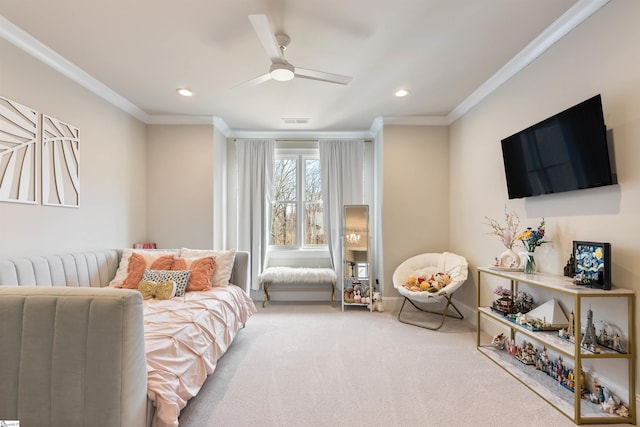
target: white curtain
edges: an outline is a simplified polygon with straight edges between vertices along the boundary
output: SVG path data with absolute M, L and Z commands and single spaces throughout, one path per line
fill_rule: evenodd
M 272 183 L 273 166 L 275 145 L 275 140 L 237 140 L 236 145 L 238 180 L 238 249 L 251 252 L 250 267 L 251 289 L 258 290 L 259 285 L 258 277 L 264 267 L 267 253 L 270 222 Z
M 343 233 L 342 228 L 344 205 L 357 204 L 363 204 L 364 196 L 363 188 L 364 184 L 364 140 L 360 139 L 352 140 L 319 140 L 320 167 L 322 186 L 322 195 L 324 207 L 325 228 L 327 236 L 327 241 L 334 268 L 339 273 L 342 267 L 342 255 L 341 246 Z

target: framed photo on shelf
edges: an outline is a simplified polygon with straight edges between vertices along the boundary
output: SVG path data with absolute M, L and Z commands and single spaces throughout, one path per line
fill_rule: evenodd
M 578 241 L 573 241 L 573 248 L 575 280 L 577 284 L 584 285 L 594 288 L 600 288 L 606 290 L 611 289 L 611 266 L 610 255 L 611 247 L 610 243 L 605 243 Z

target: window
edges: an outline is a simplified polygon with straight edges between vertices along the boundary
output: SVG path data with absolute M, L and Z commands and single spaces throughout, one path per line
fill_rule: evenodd
M 326 246 L 320 174 L 320 164 L 317 151 L 313 152 L 306 150 L 281 150 L 281 154 L 277 153 L 274 162 L 272 216 L 270 244 L 274 246 L 304 248 Z

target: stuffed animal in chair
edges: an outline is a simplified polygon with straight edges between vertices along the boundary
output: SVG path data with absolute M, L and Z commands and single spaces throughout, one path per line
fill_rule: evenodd
M 383 312 L 384 310 L 382 299 L 380 292 L 374 292 L 371 301 L 370 306 L 369 308 L 373 311 Z

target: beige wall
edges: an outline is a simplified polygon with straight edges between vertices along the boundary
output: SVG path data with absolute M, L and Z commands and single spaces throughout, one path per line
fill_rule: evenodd
M 382 190 L 382 244 L 384 248 L 383 271 L 384 296 L 393 297 L 399 296 L 392 283 L 392 276 L 395 269 L 400 263 L 411 256 L 426 252 L 440 252 L 449 250 L 449 161 L 448 128 L 443 126 L 398 126 L 391 125 L 383 127 L 382 170 L 383 177 Z
M 0 202 L 0 257 L 30 254 L 47 254 L 94 249 L 123 247 L 146 237 L 146 164 L 145 125 L 35 59 L 4 40 L 0 38 L 0 95 L 78 127 L 80 131 L 80 208 L 57 207 Z
M 542 271 L 560 274 L 570 254 L 573 240 L 603 241 L 612 243 L 612 279 L 615 286 L 640 290 L 640 167 L 640 57 L 636 53 L 640 40 L 640 2 L 614 1 L 578 27 L 470 112 L 454 123 L 450 129 L 451 158 L 450 179 L 450 229 L 451 249 L 467 257 L 472 268 L 469 282 L 458 296 L 469 306 L 475 306 L 476 278 L 475 267 L 488 265 L 503 249 L 497 238 L 486 235 L 485 216 L 501 218 L 504 205 L 518 213 L 524 226 L 536 226 L 542 216 L 546 218 L 549 243 L 538 249 L 539 266 Z M 619 185 L 508 201 L 501 154 L 500 139 L 592 96 L 601 92 L 607 128 L 613 130 Z
M 548 272 L 560 273 L 569 256 L 573 240 L 611 241 L 613 262 L 612 277 L 615 285 L 640 289 L 640 272 L 637 261 L 640 257 L 640 247 L 637 237 L 640 233 L 640 173 L 636 163 L 640 158 L 640 59 L 634 50 L 640 41 L 640 29 L 637 25 L 637 18 L 640 14 L 640 4 L 636 2 L 611 2 L 499 89 L 482 103 L 451 126 L 451 248 L 467 256 L 472 265 L 487 265 L 502 248 L 498 240 L 484 234 L 488 229 L 483 224 L 485 216 L 499 218 L 505 205 L 519 214 L 523 225 L 535 226 L 541 217 L 546 217 L 551 244 L 540 247 L 541 269 Z M 613 133 L 619 185 L 508 201 L 499 140 L 511 134 L 598 93 L 602 93 L 606 125 Z M 472 305 L 473 286 L 468 286 L 465 302 Z
M 148 130 L 148 150 L 147 165 L 148 188 L 147 199 L 149 212 L 148 219 L 148 238 L 164 248 L 175 247 L 213 248 L 213 163 L 214 129 L 212 125 L 149 125 Z

